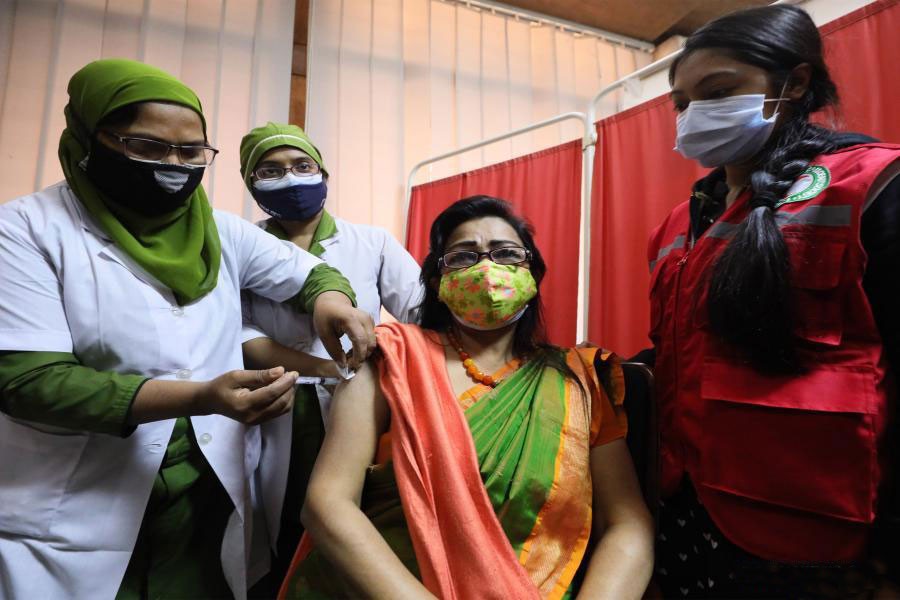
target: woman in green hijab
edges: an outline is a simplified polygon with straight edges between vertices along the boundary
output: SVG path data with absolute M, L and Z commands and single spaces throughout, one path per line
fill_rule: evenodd
M 122 59 L 91 62 L 72 77 L 59 153 L 66 181 L 0 206 L 0 507 L 0 597 L 244 597 L 248 585 L 265 572 L 269 549 L 264 526 L 252 523 L 270 482 L 259 464 L 260 436 L 256 424 L 290 411 L 296 374 L 279 367 L 262 371 L 242 371 L 240 294 L 241 288 L 309 313 L 336 361 L 347 363 L 338 338 L 346 333 L 353 342 L 352 368 L 375 347 L 370 316 L 356 309 L 348 281 L 320 260 L 234 216 L 212 209 L 199 182 L 218 152 L 208 144 L 201 105 L 195 94 L 177 79 L 153 67 Z
M 241 174 L 250 193 L 269 218 L 258 223 L 263 229 L 308 251 L 342 272 L 349 280 L 357 296 L 357 307 L 368 312 L 377 324 L 383 308 L 399 322 L 415 322 L 424 295 L 420 280 L 420 267 L 402 245 L 386 230 L 333 216 L 325 207 L 329 174 L 321 153 L 304 130 L 293 124 L 269 122 L 252 130 L 243 137 L 240 147 Z M 243 295 L 244 318 L 243 351 L 246 364 L 260 369 L 280 365 L 320 380 L 317 384 L 299 385 L 295 395 L 293 421 L 290 429 L 277 422 L 271 422 L 262 429 L 265 442 L 263 460 L 268 463 L 269 452 L 284 452 L 283 446 L 289 446 L 290 462 L 282 479 L 285 483 L 281 521 L 268 523 L 270 535 L 278 540 L 272 570 L 266 578 L 251 590 L 251 595 L 270 598 L 277 593 L 303 530 L 299 517 L 308 479 L 324 435 L 323 415 L 327 415 L 332 387 L 323 385 L 337 375 L 336 370 L 314 328 L 308 315 L 299 314 L 287 305 L 248 292 Z M 290 434 L 290 439 L 282 444 L 269 433 L 273 431 Z

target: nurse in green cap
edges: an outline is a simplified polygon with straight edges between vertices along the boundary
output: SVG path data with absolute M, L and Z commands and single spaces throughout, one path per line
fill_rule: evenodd
M 382 228 L 356 224 L 332 216 L 324 207 L 327 195 L 328 172 L 319 150 L 303 130 L 297 126 L 270 122 L 249 132 L 242 140 L 240 151 L 242 178 L 257 203 L 270 217 L 259 224 L 263 229 L 308 251 L 340 270 L 349 280 L 355 292 L 359 308 L 369 313 L 377 324 L 383 306 L 397 321 L 414 322 L 423 296 L 419 265 L 394 237 Z M 302 531 L 300 513 L 308 477 L 324 432 L 320 403 L 326 410 L 330 393 L 322 384 L 299 386 L 294 404 L 294 415 L 268 423 L 262 429 L 265 439 L 263 460 L 266 469 L 279 470 L 273 478 L 282 481 L 287 493 L 265 500 L 282 513 L 281 521 L 268 522 L 270 539 L 278 541 L 271 575 L 253 592 L 277 592 Z M 244 354 L 246 363 L 260 369 L 281 365 L 305 375 L 324 377 L 335 376 L 336 370 L 308 315 L 299 314 L 287 305 L 248 291 L 244 296 Z M 290 453 L 290 471 L 281 456 Z
M 177 79 L 153 67 L 127 60 L 102 60 L 88 64 L 71 78 L 59 153 L 66 181 L 0 205 L 0 598 L 167 598 L 245 597 L 248 585 L 267 569 L 268 545 L 263 524 L 252 519 L 270 481 L 260 473 L 261 434 L 255 425 L 291 411 L 296 374 L 279 366 L 260 371 L 244 371 L 240 344 L 242 288 L 311 315 L 337 361 L 346 362 L 338 337 L 347 333 L 353 345 L 352 367 L 375 347 L 371 316 L 353 307 L 354 295 L 346 279 L 319 259 L 234 216 L 212 209 L 199 182 L 218 151 L 209 145 L 201 105 L 195 94 Z

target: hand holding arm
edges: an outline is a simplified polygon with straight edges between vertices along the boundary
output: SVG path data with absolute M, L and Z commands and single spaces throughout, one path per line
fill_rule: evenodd
M 339 366 L 348 366 L 348 361 L 340 342 L 340 337 L 345 334 L 350 338 L 353 348 L 349 361 L 350 368 L 357 369 L 375 349 L 376 345 L 373 320 L 369 314 L 353 307 L 351 299 L 343 293 L 335 291 L 326 291 L 316 297 L 313 312 L 313 319 L 316 330 L 329 354 Z

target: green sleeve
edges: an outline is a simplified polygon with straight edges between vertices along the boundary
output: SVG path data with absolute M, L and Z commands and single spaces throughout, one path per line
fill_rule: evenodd
M 128 437 L 136 428 L 126 423 L 131 404 L 139 389 L 148 379 L 142 376 L 100 371 L 84 366 L 71 353 L 51 352 L 0 352 L 0 410 L 12 417 L 56 427 Z
M 357 303 L 355 294 L 348 280 L 335 268 L 323 263 L 313 268 L 306 280 L 303 287 L 297 295 L 286 302 L 299 312 L 312 314 L 315 301 L 320 294 L 329 291 L 338 291 L 347 296 L 356 307 Z

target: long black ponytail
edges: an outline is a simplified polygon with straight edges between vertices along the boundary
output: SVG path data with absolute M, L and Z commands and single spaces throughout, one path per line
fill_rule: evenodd
M 790 373 L 798 370 L 790 294 L 791 270 L 787 246 L 775 219 L 775 205 L 816 156 L 828 153 L 839 147 L 839 133 L 808 122 L 812 113 L 838 104 L 837 90 L 824 62 L 821 37 L 813 21 L 804 10 L 789 5 L 773 5 L 738 11 L 712 21 L 689 37 L 682 53 L 669 70 L 670 83 L 683 57 L 699 49 L 713 48 L 737 60 L 767 70 L 773 89 L 789 86 L 793 68 L 805 63 L 811 67 L 809 86 L 803 97 L 782 108 L 785 117 L 757 159 L 757 166 L 750 176 L 751 210 L 713 267 L 708 290 L 708 311 L 712 331 L 736 349 L 759 371 L 771 373 Z

